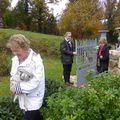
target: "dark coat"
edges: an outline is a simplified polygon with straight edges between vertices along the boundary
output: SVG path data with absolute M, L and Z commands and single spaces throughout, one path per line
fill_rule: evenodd
M 61 60 L 61 62 L 64 64 L 72 64 L 73 62 L 73 56 L 74 46 L 72 42 L 71 43 L 71 48 L 69 44 L 66 40 L 63 40 L 60 44 Z
M 108 71 L 109 61 L 109 52 L 110 46 L 106 45 L 104 45 L 104 48 L 103 46 L 101 54 L 103 57 L 101 60 L 99 54 L 100 47 L 97 54 L 97 69 L 98 73 L 105 72 L 103 71 Z

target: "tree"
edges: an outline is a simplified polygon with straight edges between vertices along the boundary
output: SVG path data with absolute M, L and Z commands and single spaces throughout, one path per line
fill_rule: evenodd
M 69 4 L 68 7 L 65 11 L 63 15 L 60 20 L 59 25 L 59 29 L 64 32 L 66 31 L 70 31 L 72 32 L 74 37 L 77 38 L 81 38 L 89 36 L 96 36 L 98 32 L 98 31 L 102 26 L 101 22 L 100 21 L 101 17 L 103 16 L 103 12 L 101 7 L 99 5 L 99 1 L 97 0 L 76 0 L 78 1 Z
M 37 28 L 38 32 L 43 32 L 42 26 L 43 28 L 43 23 L 46 21 L 49 14 L 49 12 L 48 8 L 43 0 L 35 0 L 31 2 L 32 12 L 31 10 L 32 19 L 34 19 L 33 23 L 34 21 L 36 23 L 38 27 L 37 26 L 38 30 Z
M 78 0 L 69 0 L 70 2 L 74 2 Z
M 43 0 L 47 3 L 50 3 L 55 4 L 61 1 L 62 0 Z
M 119 27 L 120 27 L 120 0 L 116 5 L 116 11 L 114 17 L 114 28 Z
M 14 12 L 10 10 L 7 10 L 4 15 L 4 26 L 8 28 L 12 28 L 16 27 L 16 20 Z
M 0 15 L 3 16 L 3 15 L 9 6 L 10 5 L 10 1 L 8 0 L 0 0 Z
M 113 30 L 114 28 L 113 23 L 116 10 L 116 8 L 117 0 L 107 0 L 104 2 L 105 6 L 105 10 L 104 19 L 107 19 L 108 23 L 107 21 L 107 26 L 109 30 Z
M 0 0 L 0 26 L 3 26 L 4 18 L 3 17 L 5 13 L 10 5 L 10 1 L 8 0 Z
M 31 13 L 30 15 L 29 13 L 29 8 L 28 7 L 29 3 L 27 0 L 28 3 L 25 2 L 27 1 L 21 0 L 20 2 L 19 0 L 16 6 L 13 10 L 14 14 L 15 12 L 15 17 L 17 22 L 17 26 L 21 28 L 21 29 L 30 30 L 30 26 L 32 19 Z
M 106 19 L 107 20 L 106 25 L 106 26 L 109 31 L 108 36 L 108 40 L 112 42 L 113 41 L 115 41 L 117 36 L 116 37 L 115 30 L 115 23 L 116 25 L 115 21 L 117 20 L 114 20 L 118 18 L 114 16 L 119 16 L 117 14 L 119 10 L 118 11 L 117 4 L 117 0 L 107 0 L 104 2 L 105 8 L 104 19 Z
M 44 30 L 47 31 L 45 33 L 53 34 L 57 35 L 59 32 L 58 33 L 57 23 L 56 19 L 53 14 L 49 14 L 49 15 L 46 22 L 47 22 Z

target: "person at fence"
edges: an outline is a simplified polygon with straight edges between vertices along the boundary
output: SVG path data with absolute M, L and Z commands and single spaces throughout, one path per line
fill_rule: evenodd
M 108 71 L 109 61 L 109 51 L 110 47 L 107 43 L 107 42 L 106 38 L 100 38 L 99 42 L 99 46 L 97 56 L 97 72 L 100 73 L 105 72 L 103 71 Z
M 70 85 L 74 84 L 70 81 L 70 75 L 72 67 L 73 60 L 73 56 L 76 55 L 76 52 L 74 52 L 74 45 L 72 41 L 72 37 L 71 39 L 72 33 L 70 32 L 66 32 L 64 36 L 64 39 L 60 44 L 61 60 L 61 61 L 63 65 L 63 72 L 64 80 L 65 84 Z
M 12 59 L 12 63 L 11 70 L 10 75 L 11 73 L 10 84 L 10 90 L 15 96 L 14 101 L 18 98 L 20 107 L 24 112 L 24 120 L 43 120 L 43 116 L 40 114 L 39 110 L 42 105 L 44 96 L 45 86 L 45 81 L 44 68 L 40 54 L 38 54 L 31 49 L 30 46 L 30 42 L 24 35 L 18 34 L 16 34 L 11 36 L 7 44 L 7 45 L 11 50 L 14 56 Z
M 118 42 L 116 44 L 116 50 L 120 51 L 120 40 L 118 40 Z

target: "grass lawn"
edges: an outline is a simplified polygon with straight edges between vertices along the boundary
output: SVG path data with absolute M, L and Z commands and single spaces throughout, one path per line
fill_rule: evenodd
M 2 45 L 6 44 L 7 41 L 11 35 L 16 34 L 22 34 L 26 36 L 26 37 L 30 39 L 31 43 L 36 45 L 37 46 L 39 42 L 42 46 L 42 42 L 44 42 L 44 45 L 47 45 L 43 47 L 49 46 L 54 47 L 58 46 L 56 47 L 58 47 L 60 42 L 63 38 L 63 36 L 49 35 L 48 34 L 36 33 L 28 31 L 19 30 L 11 29 L 0 29 L 0 42 L 1 44 L 0 45 Z
M 9 77 L 0 77 L 0 96 L 6 96 L 10 95 L 9 86 Z
M 60 59 L 56 58 L 57 59 L 53 58 L 55 59 L 48 58 L 44 58 L 46 59 L 43 59 L 45 68 L 45 72 L 46 76 L 47 79 L 56 80 L 62 80 L 62 74 L 63 70 L 62 65 Z M 75 75 L 76 73 L 75 59 L 74 62 L 72 69 L 72 73 L 70 74 Z
M 11 29 L 0 29 L 0 47 L 6 46 L 6 44 L 9 39 L 11 35 L 16 34 L 22 34 L 26 36 L 31 42 L 31 48 L 32 48 L 36 51 L 40 53 L 41 55 L 50 57 L 54 57 L 58 56 L 59 58 L 60 50 L 59 52 L 59 47 L 60 43 L 63 38 L 63 36 L 50 35 L 46 34 L 36 33 L 28 31 L 19 30 Z

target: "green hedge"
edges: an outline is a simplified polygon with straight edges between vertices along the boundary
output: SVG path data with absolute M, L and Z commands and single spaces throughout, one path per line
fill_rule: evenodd
M 23 114 L 21 110 L 20 110 L 17 102 L 17 100 L 15 104 L 13 101 L 13 96 L 8 96 L 4 97 L 0 97 L 0 120 L 22 120 Z M 46 101 L 47 97 L 53 94 L 54 93 L 56 93 L 61 90 L 65 88 L 65 87 L 62 81 L 54 80 L 46 80 L 46 84 L 45 97 L 44 102 L 42 108 L 42 109 L 46 107 L 47 107 Z M 46 116 L 44 113 L 43 116 Z
M 46 97 L 53 95 L 51 94 L 56 93 L 63 90 L 67 87 L 64 83 L 63 81 L 56 80 L 52 80 L 48 79 L 50 80 L 46 80 L 45 85 L 46 86 L 45 93 L 45 98 L 48 98 Z
M 88 79 L 90 80 L 88 83 L 81 87 L 67 86 L 61 81 L 55 80 L 46 80 L 46 89 L 44 103 L 41 109 L 40 109 L 45 119 L 46 120 L 120 120 L 120 114 L 119 116 L 120 110 L 120 74 L 114 73 L 108 72 L 110 73 L 104 73 L 100 74 L 94 78 Z M 18 104 L 12 102 L 12 98 L 10 97 L 0 97 L 0 120 L 21 120 L 23 115 L 21 111 L 19 109 Z
M 14 103 L 13 101 L 13 97 L 9 96 L 5 97 L 0 97 L 0 120 L 22 120 L 22 116 L 23 116 L 22 112 L 19 110 L 18 103 Z
M 83 87 L 77 88 L 71 87 L 67 87 L 64 91 L 60 91 L 57 93 L 51 95 L 47 100 L 47 106 L 48 107 L 44 108 L 46 120 L 120 120 L 120 114 L 119 116 L 120 110 L 120 75 L 115 73 L 110 73 L 112 72 L 108 73 L 104 73 L 99 75 L 95 78 L 91 80 Z

